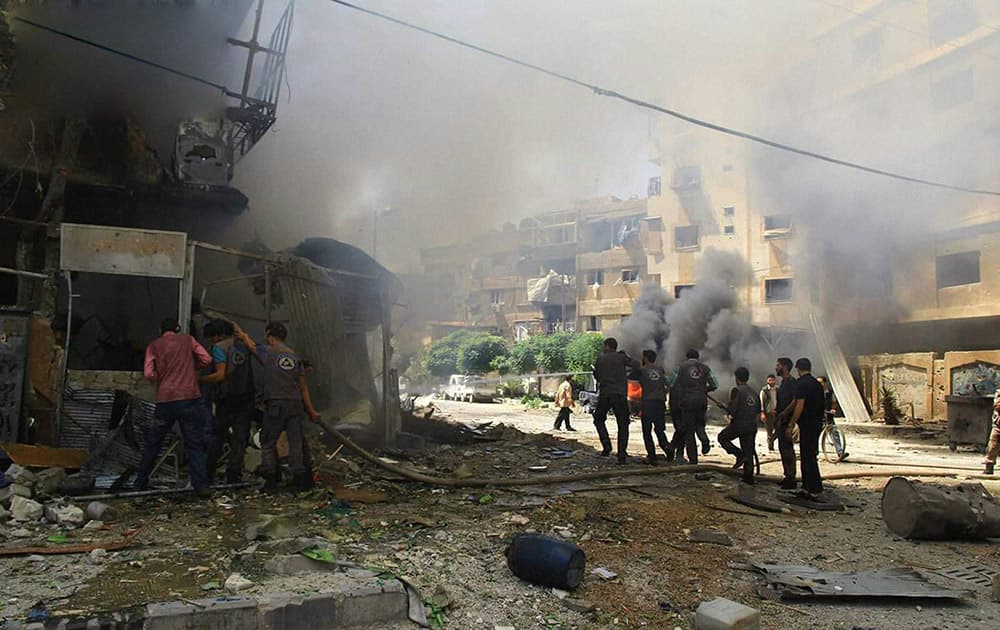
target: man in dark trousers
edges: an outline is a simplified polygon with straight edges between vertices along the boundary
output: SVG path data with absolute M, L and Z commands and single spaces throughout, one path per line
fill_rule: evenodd
M 632 371 L 629 379 L 639 381 L 642 390 L 641 405 L 641 422 L 643 438 L 647 454 L 645 463 L 651 465 L 657 465 L 657 456 L 653 440 L 654 431 L 660 447 L 665 453 L 669 453 L 670 445 L 665 433 L 666 376 L 661 368 L 655 365 L 656 353 L 651 350 L 644 350 L 642 354 L 641 367 Z
M 819 442 L 824 420 L 824 395 L 823 386 L 811 375 L 811 361 L 807 358 L 801 358 L 796 361 L 795 367 L 799 375 L 795 383 L 794 410 L 785 433 L 791 434 L 795 427 L 799 428 L 800 442 L 800 458 L 803 489 L 814 499 L 819 498 L 824 490 L 818 463 Z
M 221 354 L 221 365 L 217 363 L 212 374 L 201 377 L 202 382 L 216 383 L 214 423 L 208 450 L 208 472 L 210 479 L 214 474 L 225 443 L 229 443 L 230 451 L 226 469 L 226 483 L 233 484 L 242 482 L 245 453 L 249 440 L 254 408 L 255 389 L 250 361 L 251 352 L 244 343 L 234 337 L 235 331 L 233 323 L 222 320 L 213 320 L 205 326 L 206 333 L 213 345 L 212 352 L 214 362 L 217 354 Z
M 150 471 L 167 435 L 175 423 L 180 424 L 192 487 L 199 496 L 204 497 L 211 495 L 206 474 L 205 429 L 196 370 L 211 366 L 211 358 L 204 348 L 190 335 L 180 333 L 180 326 L 177 318 L 165 318 L 160 325 L 161 336 L 147 346 L 144 364 L 144 377 L 156 385 L 156 402 L 153 423 L 145 437 L 145 445 L 137 472 L 135 488 L 142 491 L 148 488 Z
M 677 367 L 667 380 L 672 403 L 676 399 L 676 403 L 671 406 L 672 411 L 679 411 L 678 429 L 673 438 L 671 446 L 681 460 L 685 448 L 690 464 L 697 464 L 698 458 L 696 434 L 702 435 L 702 453 L 706 454 L 711 447 L 705 429 L 708 399 L 708 394 L 717 389 L 718 383 L 710 368 L 699 360 L 699 353 L 692 349 L 687 352 L 685 361 Z
M 742 366 L 735 370 L 736 385 L 731 391 L 727 411 L 730 417 L 730 424 L 721 431 L 718 437 L 719 443 L 725 451 L 736 458 L 735 469 L 743 467 L 743 482 L 754 484 L 754 459 L 758 417 L 761 409 L 759 394 L 749 387 L 749 370 Z M 733 443 L 733 439 L 738 439 L 740 446 L 736 447 Z
M 602 446 L 601 456 L 606 457 L 610 455 L 612 447 L 606 424 L 608 411 L 614 411 L 618 429 L 617 438 L 617 462 L 623 465 L 627 460 L 629 413 L 627 402 L 627 370 L 635 366 L 635 362 L 622 351 L 618 351 L 618 344 L 616 339 L 610 337 L 604 340 L 602 353 L 597 358 L 594 368 L 594 376 L 598 383 L 598 403 L 593 415 L 595 427 L 598 433 Z
M 795 397 L 795 379 L 791 373 L 793 364 L 790 358 L 782 357 L 777 360 L 775 368 L 777 375 L 782 379 L 776 395 L 777 404 L 776 427 L 778 446 L 783 469 L 783 479 L 780 485 L 782 489 L 793 490 L 797 488 L 796 457 L 793 437 L 788 434 L 789 421 L 794 410 L 793 402 Z
M 769 374 L 766 379 L 766 383 L 759 393 L 761 408 L 761 421 L 765 426 L 767 433 L 767 442 L 769 451 L 774 451 L 777 434 L 775 429 L 777 413 L 777 383 L 775 374 Z
M 265 344 L 255 344 L 252 338 L 237 326 L 235 330 L 236 336 L 262 364 L 263 395 L 266 409 L 261 432 L 262 463 L 261 468 L 265 481 L 263 492 L 273 492 L 278 486 L 278 473 L 277 442 L 282 432 L 286 432 L 289 449 L 289 463 L 293 476 L 293 485 L 298 490 L 307 490 L 313 487 L 311 464 L 304 435 L 304 415 L 314 421 L 320 417 L 312 405 L 302 361 L 295 351 L 285 344 L 288 332 L 286 327 L 281 322 L 270 322 L 265 326 Z
M 567 431 L 577 431 L 571 426 L 570 417 L 574 403 L 572 381 L 572 375 L 566 375 L 558 387 L 555 399 L 555 404 L 559 409 L 553 430 L 559 430 L 564 422 Z

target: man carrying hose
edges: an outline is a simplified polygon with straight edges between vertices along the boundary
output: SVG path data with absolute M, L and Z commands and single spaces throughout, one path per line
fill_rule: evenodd
M 311 464 L 304 433 L 303 416 L 307 415 L 314 422 L 321 416 L 313 407 L 306 381 L 303 363 L 297 353 L 286 345 L 287 328 L 280 322 L 269 322 L 265 329 L 265 344 L 256 344 L 252 338 L 239 327 L 235 327 L 235 335 L 250 350 L 263 366 L 263 394 L 266 409 L 261 432 L 261 443 L 262 457 L 261 468 L 265 481 L 263 492 L 272 492 L 277 489 L 278 473 L 277 442 L 282 432 L 286 432 L 289 448 L 289 464 L 293 474 L 293 485 L 298 490 L 307 490 L 313 487 Z
M 761 409 L 759 395 L 748 386 L 749 372 L 746 367 L 740 367 L 735 370 L 736 386 L 732 389 L 726 410 L 730 417 L 730 424 L 719 433 L 718 440 L 723 449 L 737 459 L 733 469 L 743 468 L 743 481 L 749 484 L 754 484 L 754 467 L 755 441 L 757 430 L 757 420 Z M 733 444 L 734 438 L 739 440 L 739 448 Z
M 690 464 L 697 464 L 698 458 L 696 436 L 702 440 L 702 453 L 707 454 L 710 448 L 710 442 L 705 431 L 708 398 L 708 394 L 717 389 L 718 384 L 714 375 L 709 367 L 700 361 L 698 351 L 692 349 L 687 352 L 686 358 L 667 379 L 672 403 L 671 411 L 678 410 L 680 414 L 677 431 L 674 436 L 671 447 L 677 454 L 678 460 L 682 459 L 685 448 Z
M 594 423 L 602 445 L 601 457 L 608 457 L 613 449 L 606 425 L 608 412 L 614 410 L 618 429 L 617 444 L 618 449 L 617 458 L 619 464 L 625 464 L 627 460 L 628 428 L 630 418 L 626 399 L 627 391 L 627 370 L 635 366 L 635 361 L 623 352 L 618 350 L 618 344 L 616 339 L 610 337 L 604 340 L 602 353 L 595 362 L 594 375 L 598 383 L 599 396 L 596 410 L 594 412 Z
M 654 432 L 658 443 L 665 453 L 669 452 L 670 444 L 665 433 L 666 377 L 663 370 L 655 364 L 657 354 L 652 350 L 643 350 L 641 367 L 630 374 L 630 379 L 638 381 L 641 386 L 641 422 L 643 438 L 647 454 L 645 463 L 649 465 L 657 465 L 657 456 L 653 440 Z

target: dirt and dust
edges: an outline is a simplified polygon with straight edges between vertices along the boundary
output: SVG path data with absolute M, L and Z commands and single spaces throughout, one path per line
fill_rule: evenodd
M 156 601 L 221 596 L 226 578 L 235 571 L 252 581 L 248 595 L 278 589 L 308 593 L 324 590 L 331 578 L 322 572 L 285 576 L 268 573 L 267 560 L 289 549 L 247 538 L 247 529 L 264 514 L 279 515 L 289 535 L 318 540 L 336 550 L 336 559 L 412 580 L 426 597 L 444 592 L 433 609 L 446 628 L 605 628 L 691 628 L 697 604 L 720 595 L 761 610 L 763 628 L 974 628 L 1000 625 L 1000 604 L 990 602 L 988 589 L 975 589 L 965 602 L 949 605 L 926 601 L 772 601 L 757 594 L 763 580 L 746 569 L 748 561 L 765 560 L 843 571 L 892 566 L 912 566 L 943 587 L 966 588 L 970 586 L 933 574 L 934 569 L 974 564 L 1000 568 L 1000 546 L 991 542 L 935 543 L 905 541 L 888 533 L 881 520 L 878 493 L 884 479 L 830 485 L 854 506 L 842 512 L 813 512 L 794 506 L 775 514 L 753 511 L 727 499 L 740 483 L 720 473 L 664 474 L 668 467 L 649 469 L 647 474 L 585 482 L 484 489 L 441 488 L 404 481 L 392 474 L 341 454 L 325 461 L 319 476 L 335 484 L 306 494 L 265 496 L 250 490 L 205 501 L 172 497 L 113 501 L 120 515 L 110 531 L 64 530 L 40 524 L 20 524 L 21 537 L 11 537 L 12 525 L 0 526 L 5 546 L 43 542 L 54 533 L 63 532 L 71 542 L 109 539 L 146 525 L 130 547 L 95 560 L 85 555 L 8 558 L 0 560 L 5 579 L 2 616 L 20 617 L 41 601 L 51 613 L 111 610 Z M 452 444 L 430 443 L 424 451 L 383 453 L 399 463 L 436 475 L 502 478 L 618 469 L 612 461 L 595 456 L 593 429 L 579 422 L 577 433 L 553 433 L 548 411 L 528 412 L 511 405 L 455 405 L 443 407 L 451 425 L 495 422 L 483 430 L 452 432 Z M 518 580 L 509 570 L 503 553 L 511 536 L 535 531 L 575 542 L 587 553 L 587 570 L 583 585 L 568 595 Z M 851 451 L 859 457 L 886 450 L 893 440 L 852 436 Z M 689 542 L 692 530 L 724 532 L 732 545 Z M 761 481 L 756 488 L 761 497 L 778 502 L 775 484 Z M 608 581 L 590 573 L 601 566 L 618 575 Z M 712 454 L 707 460 L 723 464 L 723 456 Z M 953 461 L 960 465 L 970 458 L 958 454 Z M 901 447 L 928 450 L 922 443 Z M 449 434 L 438 425 L 439 438 Z

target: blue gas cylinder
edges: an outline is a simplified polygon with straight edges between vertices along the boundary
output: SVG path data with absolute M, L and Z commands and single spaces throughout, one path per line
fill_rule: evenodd
M 555 538 L 538 534 L 524 534 L 514 537 L 506 550 L 507 564 L 512 573 L 525 580 L 535 584 L 567 590 L 575 589 L 583 580 L 585 564 L 585 554 L 577 545 Z

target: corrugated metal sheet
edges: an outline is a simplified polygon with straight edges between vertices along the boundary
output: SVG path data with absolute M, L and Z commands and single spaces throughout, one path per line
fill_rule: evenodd
M 821 314 L 810 314 L 810 321 L 816 337 L 817 344 L 823 363 L 840 406 L 847 420 L 868 422 L 871 420 L 851 373 L 843 353 L 832 332 L 825 324 Z

